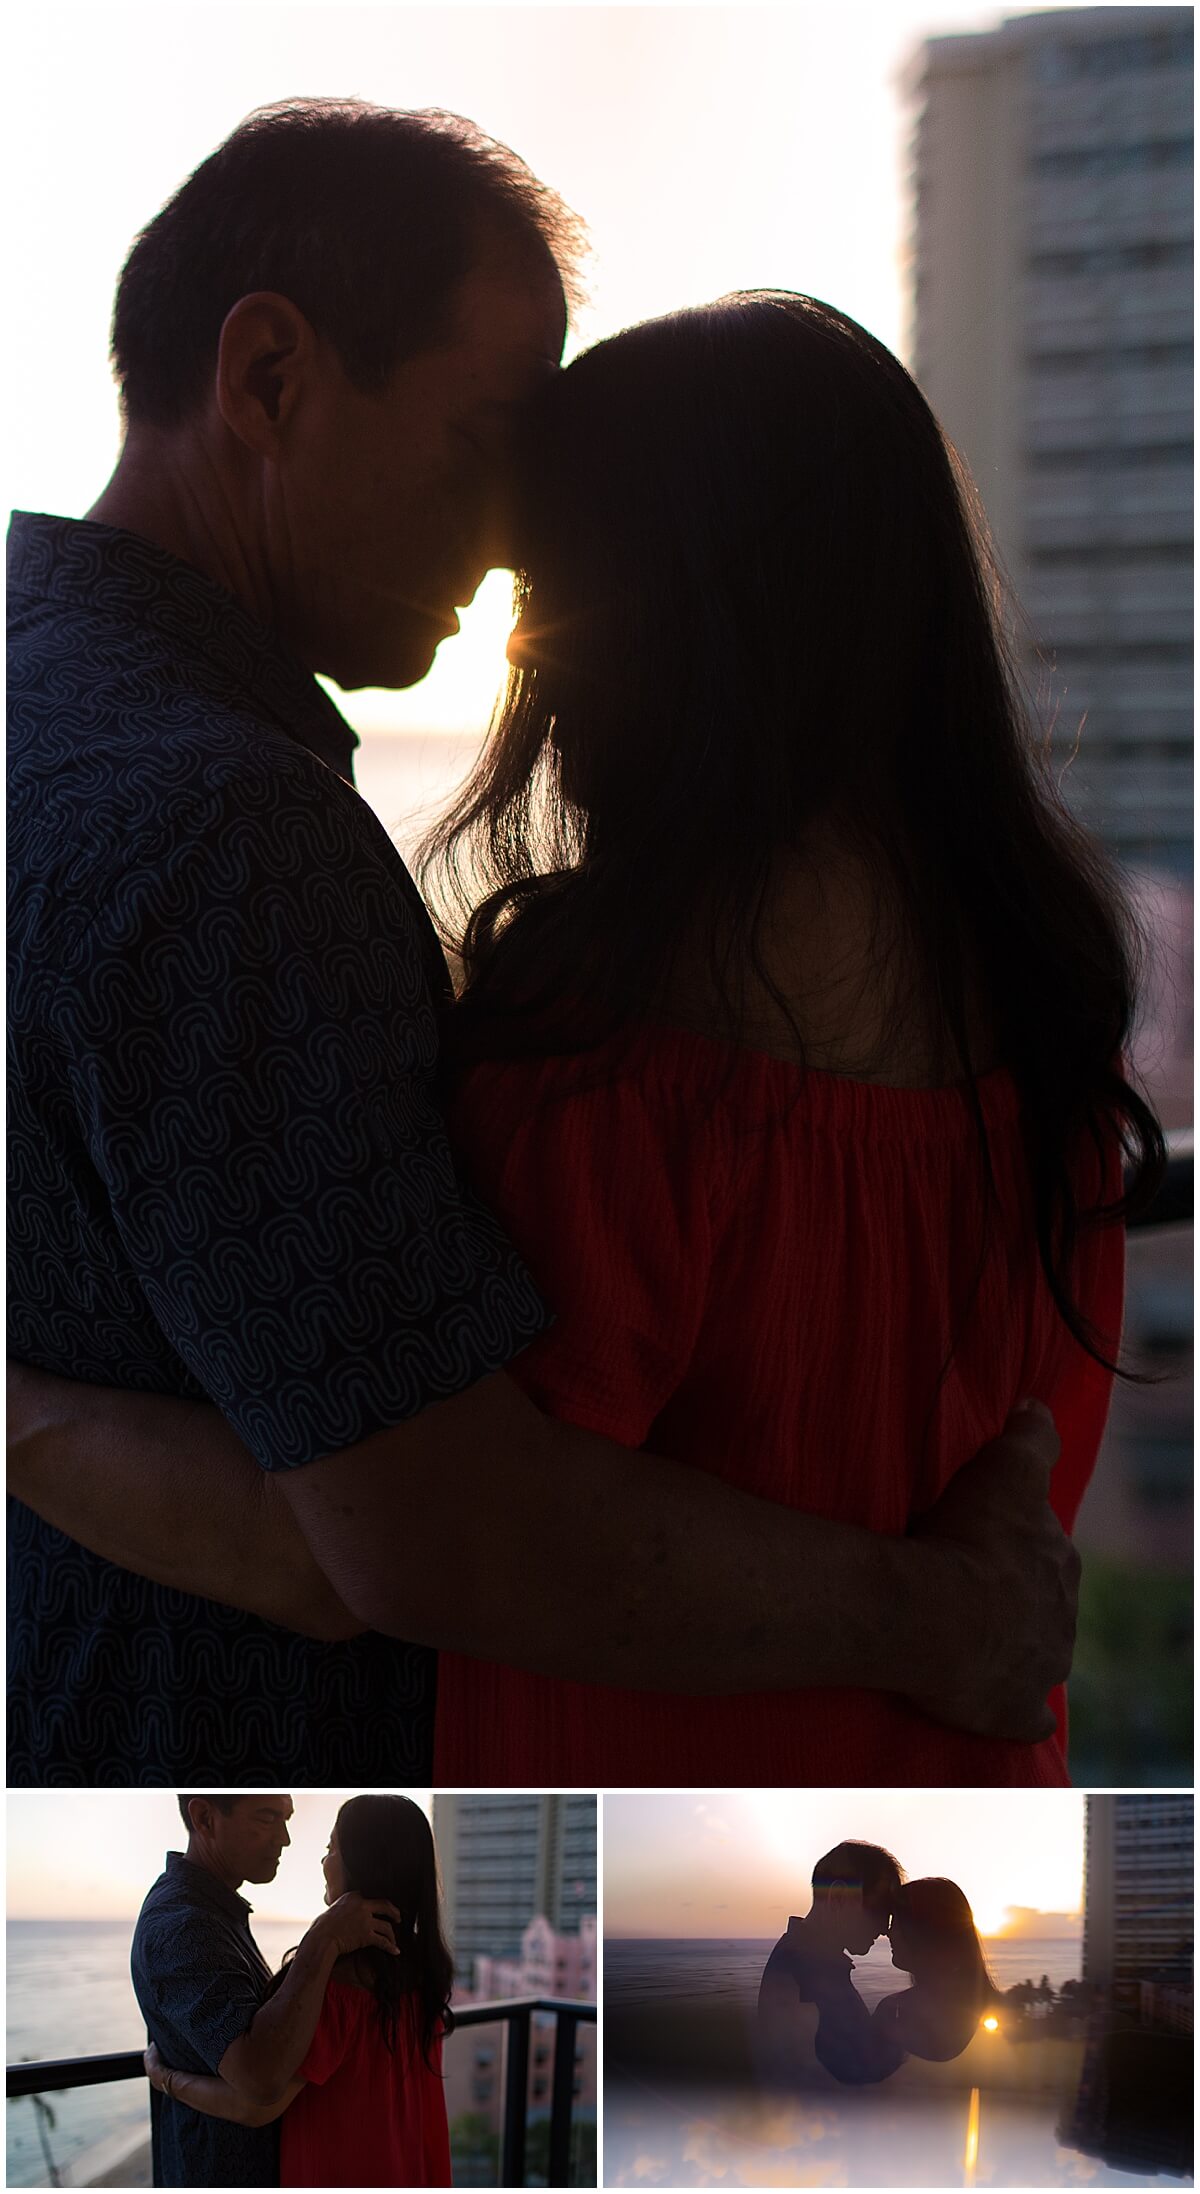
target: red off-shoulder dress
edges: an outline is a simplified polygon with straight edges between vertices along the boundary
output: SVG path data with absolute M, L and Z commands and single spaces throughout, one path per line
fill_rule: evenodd
M 1062 1442 L 1051 1498 L 1064 1527 L 1071 1529 L 1105 1428 L 1112 1379 L 1071 1337 L 1052 1304 L 1036 1251 L 1018 1091 L 1003 1069 L 978 1080 L 995 1192 L 986 1210 L 977 1128 L 961 1085 L 927 1091 L 859 1082 L 665 1027 L 649 1033 L 638 1051 L 479 1065 L 463 1080 L 451 1118 L 465 1165 L 535 1272 L 558 1321 L 513 1363 L 513 1374 L 543 1410 L 624 1444 L 675 1459 L 793 1509 L 899 1535 L 1029 1395 L 1052 1407 Z M 1064 1700 L 1057 1696 L 1058 1736 L 1033 1746 L 977 1737 L 939 1726 L 892 1694 L 842 1688 L 702 1698 L 583 1685 L 447 1653 L 440 1655 L 434 1774 L 440 1785 L 995 1785 L 1067 1783 Z M 1121 1329 L 1123 1230 L 1110 1226 L 1083 1233 L 1075 1297 L 1112 1350 Z M 1081 1154 L 1078 1184 L 1087 1199 L 1120 1192 L 1116 1146 L 1107 1158 Z M 537 1596 L 538 1576 L 518 1574 L 512 1592 Z
M 413 1998 L 403 1999 L 394 2049 L 386 2047 L 372 1990 L 334 1980 L 329 1983 L 314 2038 L 298 2074 L 306 2083 L 281 2118 L 280 2179 L 281 2186 L 411 2188 L 452 2185 L 446 2100 L 441 2075 L 441 2040 L 435 2039 L 427 2065 L 419 2047 Z

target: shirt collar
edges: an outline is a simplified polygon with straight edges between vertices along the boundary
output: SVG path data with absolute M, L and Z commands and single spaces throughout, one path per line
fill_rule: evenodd
M 178 1851 L 167 1851 L 165 1873 L 172 1886 L 186 1891 L 192 1901 L 206 1903 L 236 1920 L 247 1920 L 253 1909 L 251 1905 L 206 1868 L 197 1864 Z
M 224 588 L 137 534 L 87 520 L 71 520 L 49 515 L 13 512 L 8 537 L 8 587 L 10 607 L 41 602 L 125 619 L 157 632 L 176 654 L 196 653 L 253 698 L 276 723 L 346 781 L 353 783 L 353 754 L 359 740 L 314 676 L 283 647 L 276 635 L 257 623 Z

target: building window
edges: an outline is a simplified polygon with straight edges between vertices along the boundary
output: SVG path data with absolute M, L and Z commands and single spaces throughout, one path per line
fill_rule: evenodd
M 1192 166 L 1194 157 L 1193 140 L 1189 137 L 1155 140 L 1121 146 L 1096 146 L 1048 150 L 1032 155 L 1029 165 L 1033 174 L 1059 177 L 1086 176 L 1101 178 L 1132 171 L 1149 171 Z
M 1032 55 L 1033 75 L 1042 83 L 1057 84 L 1081 78 L 1121 75 L 1130 71 L 1168 66 L 1191 66 L 1193 59 L 1193 39 L 1191 30 L 1182 28 L 1116 36 L 1089 43 L 1069 43 L 1046 45 Z
M 1154 240 L 1137 244 L 1100 246 L 1072 251 L 1032 252 L 1027 261 L 1028 271 L 1035 276 L 1068 277 L 1079 274 L 1121 273 L 1170 268 L 1191 268 L 1194 248 L 1190 242 Z
M 1033 568 L 1053 568 L 1065 566 L 1112 567 L 1153 565 L 1166 567 L 1191 566 L 1194 544 L 1189 540 L 1165 540 L 1161 542 L 1080 542 L 1064 545 L 1035 547 L 1027 551 L 1026 562 Z
M 1193 346 L 1190 340 L 1138 345 L 1104 344 L 1085 349 L 1033 349 L 1026 353 L 1026 367 L 1042 372 L 1075 372 L 1102 368 L 1125 367 L 1191 366 L 1194 358 Z
M 1194 453 L 1193 442 L 1189 439 L 1158 442 L 1116 443 L 1041 448 L 1030 445 L 1023 453 L 1023 461 L 1028 467 L 1072 469 L 1123 470 L 1158 464 L 1191 465 Z

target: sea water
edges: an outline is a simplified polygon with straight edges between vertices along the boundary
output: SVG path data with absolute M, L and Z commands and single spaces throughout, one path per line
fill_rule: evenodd
M 726 1998 L 753 2006 L 766 1959 L 776 1939 L 606 1940 L 604 1947 L 605 2000 L 615 2004 L 643 2004 L 667 1997 Z M 1081 1942 L 1079 1938 L 1016 1938 L 987 1940 L 984 1946 L 990 1974 L 1002 1991 L 1028 1978 L 1037 1984 L 1044 1975 L 1057 1992 L 1066 1980 L 1081 1977 Z M 909 1977 L 892 1966 L 889 1943 L 882 1938 L 866 1956 L 854 1959 L 854 1984 L 869 2006 L 891 1991 L 910 1986 Z
M 134 1922 L 10 1920 L 7 1927 L 7 2061 L 44 2060 L 144 2049 L 147 2037 L 129 1977 L 129 1956 Z M 127 2132 L 131 2148 L 140 2132 L 149 2132 L 148 2089 L 143 2078 L 46 2094 L 42 2113 L 30 2096 L 7 2103 L 6 2180 L 9 2186 L 50 2185 L 48 2157 L 77 2183 L 87 2183 L 89 2152 Z M 304 1922 L 265 1921 L 254 1929 L 263 1955 L 275 1970 L 303 1932 Z
M 727 2039 L 752 2022 L 758 1987 L 773 1938 L 680 1940 L 614 1939 L 604 1945 L 604 1998 L 611 2046 L 622 2053 L 609 2065 L 604 2098 L 605 2179 L 608 2186 L 720 2185 L 724 2189 L 793 2186 L 1153 2186 L 1160 2168 L 1181 2184 L 1180 2163 L 1155 2166 L 1152 2127 L 1145 2170 L 1074 2148 L 1068 2127 L 1086 2053 L 1083 2037 L 1035 2028 L 1019 2040 L 977 2035 L 961 2061 L 944 2065 L 909 2065 L 893 2080 L 860 2089 L 820 2080 L 793 2097 L 770 2097 L 705 2072 L 705 2034 L 695 2015 L 711 2010 L 713 2035 Z M 1080 1975 L 1080 1939 L 1027 1937 L 983 1941 L 989 1970 L 999 1989 L 1046 1978 L 1055 1991 Z M 854 1984 L 869 2008 L 910 1981 L 892 1965 L 884 1939 L 854 1962 Z M 655 2045 L 680 2015 L 694 2021 L 686 2030 L 697 2051 L 690 2074 Z M 638 2034 L 649 2052 L 639 2057 Z

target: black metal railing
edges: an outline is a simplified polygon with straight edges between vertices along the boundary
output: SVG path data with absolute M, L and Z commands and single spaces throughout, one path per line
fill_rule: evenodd
M 546 2185 L 566 2187 L 570 2182 L 570 2156 L 573 2124 L 576 2038 L 580 2023 L 596 2023 L 596 2004 L 574 2000 L 534 1997 L 468 2005 L 454 2010 L 455 2032 L 476 2025 L 504 2023 L 507 2033 L 504 2107 L 501 2131 L 500 2186 L 519 2189 L 524 2184 L 527 2146 L 530 2037 L 534 2014 L 553 2014 L 555 2027 Z M 141 2051 L 12 2064 L 7 2066 L 7 2096 L 13 2098 L 146 2076 Z
M 10 2099 L 37 2093 L 57 2091 L 75 2087 L 105 2084 L 135 2077 L 146 2077 L 141 2051 L 132 2051 L 60 2060 L 24 2062 L 7 2066 L 7 2094 Z
M 1142 1215 L 1131 1222 L 1132 1227 L 1142 1229 L 1192 1222 L 1194 1211 L 1193 1175 L 1194 1155 L 1193 1130 L 1174 1130 L 1167 1135 L 1168 1159 L 1166 1174 L 1153 1201 Z
M 519 2189 L 525 2182 L 531 2024 L 535 2014 L 553 2014 L 555 2019 L 548 2162 L 545 2184 L 564 2187 L 570 2185 L 570 2151 L 573 2119 L 576 2035 L 579 2023 L 596 2023 L 596 2004 L 553 1998 L 522 1998 L 453 2008 L 455 2030 L 503 2021 L 507 2024 L 505 2086 L 499 2185 Z

